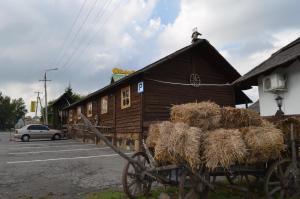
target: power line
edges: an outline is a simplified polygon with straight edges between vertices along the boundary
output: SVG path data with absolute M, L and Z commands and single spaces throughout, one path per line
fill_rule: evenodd
M 111 0 L 107 1 L 104 5 L 103 8 L 99 10 L 98 14 L 96 15 L 95 19 L 99 19 L 98 18 L 100 15 L 100 19 L 104 16 L 105 10 L 110 4 L 113 1 Z M 74 56 L 79 50 L 80 49 L 82 49 L 80 48 L 84 46 L 82 45 L 80 45 L 80 42 L 76 49 L 74 50 L 69 58 L 62 67 L 63 68 L 68 66 L 68 65 L 71 61 Z M 93 38 L 98 31 L 99 31 L 100 27 L 104 25 L 104 23 L 102 23 L 101 26 L 98 27 L 97 31 L 92 34 L 92 36 L 86 39 L 85 40 L 89 39 L 87 43 L 87 44 L 86 48 L 87 47 L 89 46 Z M 84 42 L 82 41 L 82 43 L 86 43 Z M 84 51 L 86 49 L 85 47 Z
M 77 38 L 80 32 L 86 23 L 89 17 L 98 1 L 99 0 L 95 0 L 88 12 L 84 20 L 83 21 L 80 25 L 75 34 L 70 43 L 70 48 L 72 45 L 72 44 Z M 63 59 L 63 56 L 62 58 L 58 63 L 59 65 L 60 63 Z M 65 65 L 64 63 L 63 66 Z
M 114 8 L 114 9 L 111 15 L 110 15 L 105 19 L 108 19 L 103 21 L 105 22 L 101 25 L 104 26 L 108 20 L 109 17 L 113 16 L 113 12 L 115 12 L 121 5 L 121 1 L 120 4 Z M 92 37 L 89 41 L 87 46 L 86 47 L 82 52 L 81 54 L 80 52 L 80 55 L 84 54 L 84 53 L 89 45 L 91 45 L 94 38 Z M 95 35 L 101 30 L 99 26 L 98 30 L 96 30 Z M 90 60 L 87 65 L 91 62 L 91 58 Z
M 65 38 L 64 39 L 60 48 L 59 53 L 55 62 L 55 65 L 57 65 L 59 60 L 61 59 L 59 58 L 63 55 L 62 53 L 64 52 L 67 42 L 67 41 L 73 30 L 78 20 L 81 15 L 82 11 L 83 11 L 85 6 L 87 2 L 87 0 L 84 0 L 84 1 L 81 6 L 78 13 L 77 14 L 71 26 L 71 27 L 67 33 Z
M 100 27 L 99 25 L 98 28 L 90 38 L 88 42 L 87 43 L 86 47 L 83 49 L 79 55 L 80 56 L 85 53 L 85 52 L 90 45 L 91 45 L 93 40 L 95 39 L 95 35 L 100 31 L 102 26 L 104 26 L 107 22 L 109 18 L 109 17 L 113 16 L 114 13 L 122 4 L 121 0 L 118 5 L 113 8 L 111 13 L 109 16 L 108 14 L 106 19 L 101 22 L 103 22 Z M 90 59 L 89 62 L 85 65 L 88 65 L 91 61 Z M 71 66 L 74 61 L 73 59 L 73 62 L 68 66 Z M 64 68 L 65 69 L 68 67 Z

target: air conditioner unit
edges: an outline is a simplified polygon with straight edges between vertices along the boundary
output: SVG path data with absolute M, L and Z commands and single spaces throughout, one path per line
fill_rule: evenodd
M 284 75 L 280 73 L 275 73 L 273 74 L 272 74 L 263 78 L 263 88 L 265 92 L 269 92 L 284 91 L 286 90 L 286 79 Z

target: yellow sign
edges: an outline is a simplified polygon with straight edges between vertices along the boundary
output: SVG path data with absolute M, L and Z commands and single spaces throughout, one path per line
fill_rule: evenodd
M 132 70 L 125 70 L 118 68 L 113 68 L 112 70 L 113 74 L 123 74 L 128 75 L 136 71 Z
M 31 106 L 30 110 L 31 112 L 35 112 L 36 110 L 36 103 L 37 105 L 36 101 L 31 101 Z

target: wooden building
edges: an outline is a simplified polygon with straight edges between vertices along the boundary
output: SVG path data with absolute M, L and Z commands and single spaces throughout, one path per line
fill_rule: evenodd
M 112 128 L 111 136 L 118 145 L 134 143 L 139 144 L 142 138 L 146 136 L 149 125 L 153 122 L 169 119 L 170 107 L 174 104 L 208 100 L 213 101 L 223 106 L 234 106 L 238 104 L 246 104 L 252 101 L 240 90 L 235 90 L 235 88 L 230 84 L 241 76 L 210 43 L 204 39 L 200 39 L 190 45 L 179 50 L 131 74 L 116 81 L 105 87 L 90 94 L 81 100 L 68 106 L 65 110 L 68 115 L 68 123 L 71 124 L 79 123 L 81 119 L 79 113 L 81 112 L 85 115 L 97 126 L 108 126 Z

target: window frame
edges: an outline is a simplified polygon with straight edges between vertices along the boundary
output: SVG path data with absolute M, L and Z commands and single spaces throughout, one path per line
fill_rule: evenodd
M 131 92 L 130 85 L 127 86 L 121 89 L 121 109 L 125 109 L 131 107 Z M 128 96 L 126 97 L 123 96 L 123 92 L 128 90 Z M 127 99 L 128 97 L 129 103 L 125 105 L 124 106 L 123 101 Z
M 107 114 L 108 112 L 108 95 L 101 97 L 100 100 L 100 113 L 103 114 Z M 103 105 L 104 100 L 106 100 L 106 104 L 104 104 Z M 105 105 L 105 108 L 103 108 L 104 106 Z
M 93 115 L 93 102 L 89 102 L 88 104 L 87 102 L 87 117 L 92 117 Z
M 82 109 L 81 106 L 78 106 L 77 109 L 76 114 L 77 112 L 77 119 L 81 119 L 81 117 L 80 113 L 82 113 Z M 80 110 L 80 111 L 79 112 L 79 110 Z

